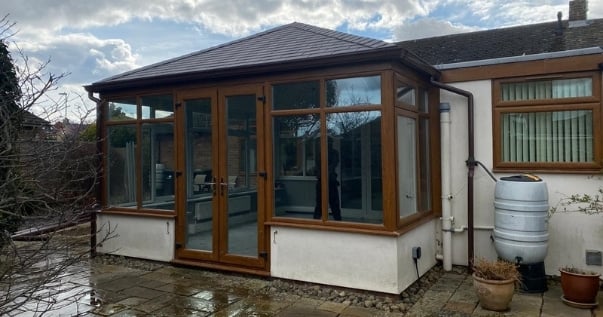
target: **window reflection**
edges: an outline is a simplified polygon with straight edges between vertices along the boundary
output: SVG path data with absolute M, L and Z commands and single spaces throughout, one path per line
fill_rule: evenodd
M 142 177 L 142 191 L 143 207 L 154 209 L 158 209 L 173 210 L 175 178 L 174 172 L 175 168 L 174 160 L 173 127 L 172 123 L 160 124 L 149 124 L 145 123 L 142 127 L 142 145 L 141 149 Z
M 416 121 L 412 118 L 402 116 L 398 116 L 397 120 L 398 148 L 398 182 L 399 212 L 401 218 L 413 214 L 417 212 L 417 173 L 416 164 L 417 160 L 416 149 Z
M 381 105 L 381 87 L 380 76 L 372 76 L 370 77 L 361 77 L 330 80 L 326 82 L 326 87 L 327 107 L 337 107 L 361 105 Z
M 156 96 L 145 96 L 141 97 L 141 101 L 142 119 L 147 119 L 164 118 L 168 117 L 173 116 L 173 100 L 171 95 L 158 95 Z
M 137 107 L 135 97 L 130 99 L 112 101 L 107 103 L 107 116 L 110 121 L 131 120 L 135 120 L 137 117 Z
M 299 218 L 311 218 L 314 209 L 315 191 L 315 183 L 317 170 L 318 156 L 317 149 L 320 145 L 320 126 L 319 115 L 294 115 L 275 117 L 273 121 L 273 133 L 274 137 L 273 150 L 273 159 L 275 180 L 274 189 L 274 206 L 275 216 L 279 216 Z
M 371 223 L 382 223 L 383 219 L 382 197 L 381 148 L 381 111 L 366 111 L 364 112 L 340 113 L 328 114 L 327 119 L 329 138 L 333 140 L 333 148 L 340 152 L 339 166 L 335 167 L 336 172 L 327 174 L 330 178 L 337 177 L 341 201 L 342 217 L 344 221 Z M 334 193 L 330 188 L 328 194 Z M 333 180 L 329 179 L 329 183 Z
M 136 125 L 121 125 L 123 126 L 108 127 L 107 131 L 108 137 L 108 144 L 107 170 L 106 172 L 107 178 L 108 206 L 118 206 L 136 208 L 136 175 L 135 171 L 136 133 Z
M 320 97 L 319 81 L 313 81 L 311 82 L 292 83 L 275 85 L 273 87 L 273 109 L 276 110 L 301 109 L 305 109 L 318 108 Z
M 404 105 L 416 106 L 416 93 L 415 88 L 408 84 L 398 80 L 396 90 L 396 104 L 399 105 L 405 104 Z

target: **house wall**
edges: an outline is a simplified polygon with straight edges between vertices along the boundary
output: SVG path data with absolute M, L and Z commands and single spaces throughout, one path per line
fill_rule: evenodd
M 174 222 L 172 219 L 153 218 L 145 217 L 135 217 L 123 215 L 97 214 L 97 242 L 101 242 L 108 232 L 111 237 L 105 241 L 97 248 L 97 252 L 102 253 L 107 253 L 151 260 L 168 262 L 173 260 L 174 254 L 174 243 L 175 239 Z
M 599 215 L 592 216 L 572 213 L 570 214 L 555 214 L 549 220 L 549 248 L 545 262 L 546 274 L 551 275 L 558 275 L 558 267 L 570 265 L 603 273 L 602 266 L 585 266 L 585 250 L 603 251 L 603 217 Z M 441 90 L 441 102 L 449 102 L 451 106 L 452 136 L 453 143 L 451 156 L 452 202 L 452 212 L 455 227 L 467 226 L 467 169 L 465 162 L 468 156 L 468 146 L 467 139 L 467 98 Z M 476 167 L 474 178 L 474 197 L 475 255 L 495 259 L 496 253 L 491 238 L 494 222 L 494 193 L 495 183 L 484 171 L 481 167 Z M 460 83 L 455 83 L 451 85 L 474 93 L 475 109 L 475 158 L 489 168 L 493 169 L 492 91 L 492 84 L 490 80 L 482 80 Z M 599 174 L 569 174 L 535 173 L 547 183 L 549 194 L 549 204 L 554 207 L 565 194 L 584 193 L 596 194 L 597 189 L 603 186 L 603 176 Z M 467 265 L 467 232 L 454 233 L 452 243 L 453 249 L 452 264 Z M 494 173 L 497 179 L 518 173 Z
M 419 245 L 422 249 L 422 258 L 417 262 L 421 276 L 435 264 L 435 247 L 433 240 L 435 233 L 435 220 L 414 229 L 400 237 L 305 229 L 277 226 L 271 227 L 271 276 L 302 281 L 396 294 L 400 293 L 417 279 L 416 272 L 412 258 L 412 247 Z

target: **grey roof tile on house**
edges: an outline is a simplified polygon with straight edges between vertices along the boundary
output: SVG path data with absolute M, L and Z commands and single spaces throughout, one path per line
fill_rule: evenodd
M 398 45 L 414 53 L 422 59 L 432 65 L 438 65 L 526 55 L 555 52 L 603 46 L 603 18 L 583 21 L 562 21 L 562 33 L 558 34 L 558 21 L 505 28 L 435 37 L 399 42 Z
M 137 69 L 102 80 L 92 85 L 143 79 L 190 73 L 200 73 L 220 70 L 306 60 L 341 55 L 347 55 L 362 52 L 367 52 L 385 48 L 396 48 L 397 45 L 377 40 L 339 32 L 295 22 L 278 27 L 241 39 Z

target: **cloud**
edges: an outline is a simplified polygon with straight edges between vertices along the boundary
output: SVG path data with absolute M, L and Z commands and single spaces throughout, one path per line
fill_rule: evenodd
M 406 24 L 394 29 L 394 41 L 401 41 L 438 36 L 458 33 L 462 33 L 479 30 L 478 28 L 452 24 L 451 22 L 427 18 L 410 23 Z
M 69 82 L 80 82 L 89 80 L 91 74 L 96 78 L 107 77 L 113 74 L 133 69 L 140 66 L 137 62 L 138 56 L 132 52 L 131 46 L 122 39 L 99 39 L 92 35 L 83 33 L 71 33 L 73 34 L 44 37 L 37 37 L 19 41 L 17 45 L 31 58 L 42 60 L 50 60 L 47 70 L 55 74 L 66 73 L 71 73 L 65 80 Z

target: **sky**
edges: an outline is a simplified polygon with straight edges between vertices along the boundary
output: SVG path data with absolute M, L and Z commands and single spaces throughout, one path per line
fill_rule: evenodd
M 16 23 L 11 30 L 14 35 L 10 38 L 9 49 L 14 56 L 19 48 L 31 63 L 51 61 L 45 70 L 52 74 L 68 74 L 48 96 L 50 101 L 62 102 L 66 99 L 69 106 L 83 103 L 87 107 L 94 107 L 83 86 L 126 71 L 224 43 L 284 24 L 299 22 L 382 40 L 389 42 L 535 23 L 555 21 L 560 10 L 567 20 L 570 0 L 255 0 L 251 1 L 233 0 L 33 0 L 8 1 L 0 2 L 0 17 L 7 15 L 10 21 Z M 588 19 L 603 18 L 603 0 L 591 0 L 588 5 Z M 68 117 L 77 115 L 74 110 L 68 113 Z

